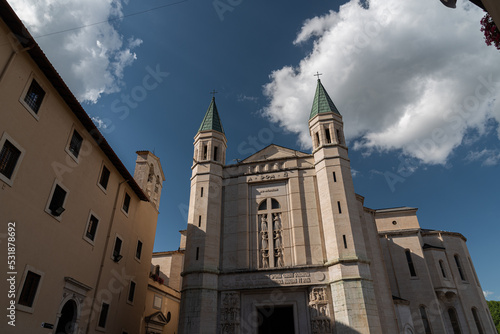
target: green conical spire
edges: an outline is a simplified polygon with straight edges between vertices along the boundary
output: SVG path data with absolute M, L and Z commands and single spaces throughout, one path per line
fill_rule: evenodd
M 220 118 L 217 109 L 215 102 L 215 97 L 213 97 L 211 101 L 210 105 L 200 126 L 198 132 L 205 131 L 212 131 L 212 130 L 220 132 L 224 134 L 224 132 Z
M 332 112 L 336 113 L 340 115 L 338 110 L 329 96 L 325 89 L 321 83 L 320 79 L 318 79 L 316 91 L 309 119 L 311 119 L 318 114 L 323 113 Z

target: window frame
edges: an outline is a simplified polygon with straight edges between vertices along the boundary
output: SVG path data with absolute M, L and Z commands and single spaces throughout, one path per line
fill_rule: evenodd
M 42 84 L 38 77 L 31 73 L 21 94 L 19 101 L 23 106 L 30 114 L 32 116 L 38 121 L 42 112 L 43 102 L 49 97 L 49 93 L 44 84 Z M 44 92 L 44 95 L 40 103 L 37 111 L 34 111 L 31 107 L 25 100 L 29 90 L 34 80 Z
M 97 184 L 100 189 L 105 193 L 107 193 L 107 189 L 109 185 L 109 183 L 111 176 L 111 170 L 107 167 L 105 163 L 103 162 L 101 167 L 99 175 L 97 180 Z M 104 170 L 107 170 L 109 174 L 108 175 L 106 185 L 106 187 L 104 187 L 101 183 L 102 178 Z
M 144 244 L 141 239 L 138 238 L 137 240 L 135 252 L 134 257 L 138 262 L 141 262 L 141 258 Z M 141 248 L 140 253 L 138 258 L 137 256 L 138 249 L 139 247 L 139 243 L 141 244 Z
M 10 178 L 6 178 L 8 177 L 0 172 L 0 180 L 2 181 L 11 187 L 13 186 L 16 177 L 23 159 L 26 152 L 25 149 L 6 132 L 5 131 L 0 139 L 0 153 L 3 148 L 5 144 L 6 141 L 9 141 L 11 145 L 13 145 L 16 149 L 20 151 L 20 153 L 19 157 L 18 157 Z
M 137 287 L 137 283 L 133 280 L 131 279 L 129 282 L 129 288 L 127 294 L 127 298 L 126 300 L 128 304 L 133 305 L 134 305 L 135 298 Z M 132 300 L 130 300 L 130 296 L 132 292 Z M 132 289 L 132 285 L 133 287 L 133 292 Z
M 158 294 L 154 294 L 153 302 L 153 306 L 152 306 L 154 309 L 161 310 L 161 309 L 163 305 L 163 296 L 162 296 Z M 158 307 L 156 302 L 157 300 L 161 301 L 158 303 L 160 304 Z
M 118 263 L 123 258 L 124 248 L 124 239 L 121 235 L 117 234 L 115 234 L 115 237 L 113 245 L 111 252 L 111 256 L 110 256 L 113 262 Z M 117 239 L 120 239 L 121 242 L 119 251 L 117 255 L 122 257 L 115 261 L 115 255 L 116 243 Z
M 77 163 L 79 163 L 79 157 L 81 156 L 82 150 L 83 144 L 84 146 L 85 139 L 81 132 L 77 130 L 75 126 L 74 125 L 71 129 L 69 137 L 65 147 L 65 152 Z M 80 146 L 76 155 L 70 150 L 70 148 L 72 141 L 73 137 L 76 132 L 81 138 Z
M 92 245 L 95 245 L 95 240 L 97 235 L 101 220 L 99 216 L 95 214 L 95 212 L 91 210 L 90 211 L 87 219 L 87 223 L 85 227 L 83 235 L 83 239 Z M 97 227 L 96 227 L 93 240 L 88 237 L 87 234 L 87 233 L 91 219 L 91 217 L 93 217 L 97 219 Z
M 25 269 L 17 290 L 19 292 L 16 299 L 16 309 L 28 313 L 33 313 L 37 303 L 38 298 L 40 294 L 41 287 L 43 284 L 44 272 L 40 271 L 29 265 L 26 265 Z M 24 305 L 18 303 L 20 298 L 29 272 L 39 275 L 40 277 L 36 291 L 34 295 L 33 300 L 31 307 Z
M 124 191 L 123 199 L 121 207 L 121 210 L 128 218 L 131 207 L 131 197 L 127 191 Z M 125 210 L 125 203 L 128 196 L 128 204 L 126 212 Z
M 101 331 L 105 331 L 108 319 L 110 307 L 110 305 L 109 303 L 101 302 L 101 306 L 99 311 L 99 315 L 97 319 L 96 328 L 97 329 Z M 101 318 L 104 304 L 105 305 L 107 305 L 106 314 L 106 316 L 104 320 L 104 327 L 101 326 Z
M 62 183 L 62 182 L 57 179 L 55 179 L 50 192 L 45 209 L 46 214 L 47 213 L 53 218 L 60 222 L 62 218 L 62 216 L 64 212 L 62 213 L 58 216 L 54 216 L 49 208 L 52 201 L 52 200 L 56 187 L 57 186 L 61 187 L 65 192 L 66 190 L 66 194 L 63 201 L 62 206 L 64 209 L 66 206 L 67 200 L 69 196 L 70 193 L 68 189 Z

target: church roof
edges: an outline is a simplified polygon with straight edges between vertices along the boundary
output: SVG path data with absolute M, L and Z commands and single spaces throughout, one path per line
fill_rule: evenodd
M 215 97 L 213 97 L 203 120 L 198 131 L 198 132 L 205 131 L 212 131 L 212 130 L 220 132 L 224 134 L 224 132 L 220 118 L 217 109 L 215 102 Z
M 329 96 L 322 84 L 318 78 L 317 86 L 313 103 L 309 119 L 311 119 L 318 114 L 332 112 L 336 113 L 340 115 L 338 110 Z

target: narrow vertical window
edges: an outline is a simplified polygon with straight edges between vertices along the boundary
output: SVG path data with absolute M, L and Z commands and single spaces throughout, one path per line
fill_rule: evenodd
M 347 246 L 346 235 L 343 235 L 344 248 L 347 249 Z
M 412 277 L 416 277 L 416 273 L 413 262 L 410 250 L 406 250 L 405 253 L 409 269 L 410 273 L 410 274 Z
M 207 145 L 203 145 L 203 160 L 207 160 L 208 149 Z
M 91 214 L 88 222 L 85 236 L 88 239 L 92 242 L 94 242 L 98 225 L 99 221 L 95 216 Z
M 24 101 L 29 108 L 36 114 L 37 114 L 41 105 L 43 99 L 45 95 L 45 92 L 37 82 L 37 81 L 33 79 L 24 99 Z
M 334 182 L 337 182 L 336 174 L 337 173 L 333 172 L 333 178 Z
M 74 129 L 73 133 L 69 146 L 69 150 L 74 157 L 77 158 L 78 158 L 82 144 L 83 140 L 82 136 L 75 130 Z
M 37 291 L 41 277 L 42 276 L 28 270 L 24 283 L 19 299 L 18 304 L 29 307 L 33 306 L 34 301 Z
M 56 184 L 50 203 L 48 208 L 51 214 L 56 217 L 59 217 L 65 210 L 63 206 L 64 204 L 67 192 L 60 186 Z
M 469 263 L 471 270 L 473 273 L 477 285 L 480 286 L 479 280 L 477 274 L 470 258 L 468 258 Z
M 142 254 L 142 249 L 143 245 L 142 241 L 138 240 L 136 249 L 136 253 L 135 257 L 138 259 L 140 259 Z
M 424 306 L 420 306 L 419 311 L 420 309 L 420 313 L 424 328 L 425 332 L 425 334 L 432 334 L 432 333 L 426 310 Z
M 198 221 L 198 226 L 201 227 L 201 220 L 202 216 L 200 214 Z
M 449 308 L 448 311 L 448 313 L 454 334 L 461 334 L 461 331 L 456 311 L 454 308 Z
M 442 260 L 439 260 L 439 265 L 441 270 L 442 276 L 443 278 L 447 278 L 446 272 L 444 266 L 444 264 Z
M 484 334 L 484 331 L 480 320 L 479 315 L 476 308 L 471 308 L 472 312 L 476 326 L 477 329 L 479 334 Z
M 99 183 L 103 189 L 107 189 L 107 186 L 109 181 L 110 173 L 109 169 L 105 166 L 103 166 L 100 178 Z
M 214 153 L 213 151 L 214 155 L 213 160 L 216 161 L 218 161 L 218 147 L 216 146 L 214 146 Z
M 316 146 L 317 148 L 320 144 L 319 132 L 318 134 L 318 132 L 315 133 L 316 141 Z
M 341 131 L 337 129 L 336 132 L 339 145 L 340 144 L 342 144 L 342 140 L 340 132 Z
M 109 304 L 105 303 L 102 303 L 100 315 L 99 316 L 98 327 L 105 328 L 106 326 L 107 319 L 109 308 Z
M 119 262 L 122 257 L 121 253 L 122 241 L 119 237 L 116 237 L 112 256 L 114 262 Z
M 128 213 L 129 211 L 130 203 L 131 199 L 130 195 L 127 194 L 129 193 L 125 193 L 124 201 L 123 204 L 122 208 L 125 213 Z
M 196 250 L 196 260 L 200 259 L 199 258 L 199 247 L 197 247 Z
M 0 173 L 9 179 L 11 179 L 13 173 L 18 160 L 22 152 L 14 146 L 10 141 L 6 140 L 5 141 L 0 153 Z
M 136 283 L 132 281 L 130 281 L 128 297 L 128 302 L 132 303 L 134 300 L 135 293 Z
M 204 189 L 205 188 L 201 187 L 201 192 L 200 197 L 203 197 Z
M 328 128 L 326 129 L 325 130 L 325 134 L 327 143 L 331 143 L 332 142 L 330 132 Z
M 342 213 L 340 201 L 337 201 L 338 209 L 339 214 L 341 214 Z
M 454 255 L 455 262 L 461 279 L 462 281 L 466 281 L 466 280 L 461 264 L 460 260 L 458 255 Z

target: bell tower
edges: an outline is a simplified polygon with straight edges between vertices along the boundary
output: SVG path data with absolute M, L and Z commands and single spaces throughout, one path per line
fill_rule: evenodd
M 179 333 L 191 334 L 202 333 L 216 333 L 217 329 L 218 282 L 221 230 L 222 186 L 223 167 L 225 163 L 225 157 L 227 142 L 215 102 L 215 97 L 213 97 L 199 129 L 194 139 L 194 151 L 192 171 L 185 258 L 184 263 L 183 281 L 179 329 Z
M 315 95 L 309 121 L 309 127 L 313 145 L 313 151 L 323 226 L 325 238 L 326 262 L 330 277 L 335 321 L 343 323 L 348 328 L 356 330 L 360 333 L 380 333 L 380 328 L 373 286 L 362 228 L 358 204 L 354 190 L 347 147 L 344 136 L 342 117 L 318 78 Z

